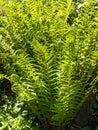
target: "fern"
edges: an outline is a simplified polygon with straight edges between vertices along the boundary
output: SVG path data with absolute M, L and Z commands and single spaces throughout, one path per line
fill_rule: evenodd
M 74 9 L 75 3 L 71 0 L 66 1 L 68 2 L 62 1 L 55 2 L 53 1 L 35 1 L 27 0 L 23 2 L 18 2 L 17 1 L 15 5 L 14 2 L 10 1 L 4 6 L 5 18 L 4 22 L 2 17 L 2 26 L 0 30 L 1 34 L 0 41 L 1 39 L 0 48 L 0 60 L 7 70 L 5 74 L 0 74 L 0 80 L 4 77 L 8 78 L 13 84 L 12 90 L 17 93 L 17 95 L 25 101 L 33 112 L 44 126 L 44 129 L 49 129 L 49 125 L 54 128 L 53 126 L 57 126 L 59 130 L 60 129 L 69 124 L 74 117 L 76 112 L 83 104 L 91 93 L 92 90 L 95 86 L 96 82 L 98 82 L 98 73 L 94 72 L 98 66 L 98 54 L 97 35 L 98 29 L 92 27 L 97 26 L 96 17 L 97 19 L 97 10 L 95 10 L 94 0 L 92 0 L 89 2 L 84 2 L 80 9 L 77 17 L 75 17 L 72 24 L 67 23 L 69 17 Z M 8 12 L 10 6 L 12 9 Z M 16 8 L 17 12 L 14 12 Z M 1 1 L 3 5 L 3 1 L 1 0 Z M 6 25 L 7 27 L 3 26 Z

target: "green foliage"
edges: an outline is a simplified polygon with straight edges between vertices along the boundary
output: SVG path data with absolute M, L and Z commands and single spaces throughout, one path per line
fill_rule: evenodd
M 0 65 L 5 66 L 0 68 L 0 79 L 6 78 L 9 79 L 12 84 L 12 90 L 23 100 L 28 104 L 28 106 L 37 117 L 44 127 L 45 130 L 48 130 L 48 126 L 51 125 L 57 126 L 60 130 L 69 123 L 73 119 L 76 112 L 83 104 L 95 86 L 96 82 L 98 82 L 98 35 L 97 37 L 98 29 L 98 10 L 97 4 L 94 0 L 90 0 L 82 3 L 81 8 L 79 8 L 77 12 L 77 16 L 72 13 L 76 11 L 75 6 L 75 2 L 71 0 L 67 0 L 66 2 L 62 0 L 56 1 L 31 0 L 19 1 L 14 0 L 14 1 L 9 0 L 8 2 L 0 0 L 1 3 L 0 8 L 1 8 L 0 13 L 1 17 L 0 18 L 1 21 L 0 26 Z M 16 117 L 14 121 L 21 122 L 26 123 L 21 115 Z M 16 129 L 23 129 L 19 122 L 18 126 L 20 127 Z M 6 123 L 4 127 L 9 126 Z M 72 20 L 70 25 L 69 20 Z
M 10 130 L 8 129 L 15 130 L 13 129 L 18 130 L 38 130 L 39 128 L 38 124 L 37 123 L 33 123 L 33 122 L 35 118 L 35 116 L 29 111 L 31 110 L 27 108 L 29 107 L 21 100 L 16 98 L 16 99 L 10 96 L 11 97 L 4 96 L 3 98 L 3 102 L 1 99 L 0 104 L 0 129 L 3 130 Z

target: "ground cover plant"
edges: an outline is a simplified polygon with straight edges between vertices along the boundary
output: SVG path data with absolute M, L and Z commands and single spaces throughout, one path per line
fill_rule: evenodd
M 5 97 L 7 96 L 3 97 L 3 102 L 1 99 L 0 103 L 1 107 L 0 105 L 0 129 L 3 130 L 11 130 L 9 129 L 14 130 L 39 130 L 40 128 L 40 127 L 37 122 L 33 121 L 35 120 L 35 116 L 30 110 L 24 102 L 19 99 L 15 100 L 17 99 L 13 99 L 13 97 L 9 96 L 11 97 Z
M 81 128 L 73 126 L 74 119 L 77 113 L 89 98 L 94 96 L 97 103 L 97 99 L 98 75 L 98 35 L 97 37 L 98 29 L 98 2 L 94 0 L 88 0 L 79 2 L 74 0 L 47 0 L 16 0 L 12 1 L 12 0 L 5 1 L 0 0 L 0 67 L 0 95 L 2 100 L 1 105 L 0 118 L 2 121 L 0 125 L 2 129 L 15 129 L 11 122 L 16 122 L 17 130 L 30 129 L 30 130 L 34 129 L 55 130 L 71 129 L 72 130 Z M 15 107 L 20 101 L 25 104 L 19 108 L 24 108 L 24 110 L 18 112 L 14 113 Z M 26 112 L 31 111 L 32 114 L 28 116 L 28 114 L 25 116 L 21 114 L 25 110 Z M 6 117 L 10 118 L 10 120 L 4 118 L 6 112 Z M 9 104 L 13 104 L 11 108 Z M 97 129 L 97 125 L 96 125 L 94 129 Z M 6 103 L 2 104 L 3 100 Z M 37 120 L 34 123 L 34 119 Z M 86 126 L 85 129 L 89 129 Z M 98 122 L 98 116 L 97 119 Z

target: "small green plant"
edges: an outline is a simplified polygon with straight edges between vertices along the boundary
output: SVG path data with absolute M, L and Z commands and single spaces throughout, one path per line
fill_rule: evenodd
M 18 130 L 38 130 L 40 129 L 40 125 L 39 127 L 38 124 L 34 122 L 35 117 L 33 113 L 29 111 L 31 110 L 29 109 L 28 109 L 27 105 L 20 99 L 10 96 L 3 95 L 2 100 L 0 102 L 0 129 L 3 130 L 10 130 L 8 129 L 15 130 L 13 129 Z

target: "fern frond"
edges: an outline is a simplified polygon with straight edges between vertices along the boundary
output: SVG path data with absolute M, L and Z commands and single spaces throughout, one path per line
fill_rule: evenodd
M 56 77 L 57 77 L 56 67 L 54 63 L 54 56 L 50 51 L 47 46 L 43 45 L 41 45 L 41 44 L 37 42 L 39 41 L 34 41 L 33 45 L 34 49 L 33 52 L 34 50 L 34 59 L 35 63 L 33 63 L 34 65 L 34 69 L 35 67 L 36 74 L 39 78 L 39 82 L 37 83 L 40 84 L 35 87 L 37 87 L 36 90 L 36 94 L 37 92 L 39 103 L 40 101 L 40 105 L 42 108 L 42 110 L 40 110 L 45 112 L 46 119 L 50 117 L 52 113 L 50 112 L 54 101 L 55 101 L 56 91 L 56 87 L 57 81 Z M 46 102 L 45 100 L 46 98 Z M 45 107 L 47 108 L 44 108 Z

